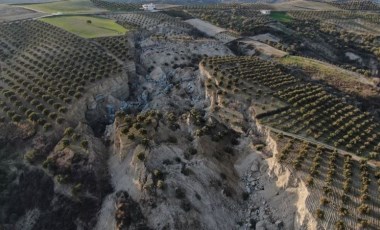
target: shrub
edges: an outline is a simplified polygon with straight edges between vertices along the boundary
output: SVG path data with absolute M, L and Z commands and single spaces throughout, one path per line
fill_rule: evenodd
M 361 204 L 358 209 L 361 215 L 362 214 L 369 214 L 370 210 L 369 206 L 365 204 Z
M 21 120 L 21 116 L 17 114 L 16 114 L 12 116 L 12 121 L 17 122 L 19 122 Z
M 42 166 L 47 169 L 51 170 L 53 168 L 54 164 L 54 162 L 52 158 L 50 157 L 49 157 L 43 162 Z
M 24 158 L 30 163 L 34 163 L 37 158 L 38 154 L 36 150 L 34 149 L 29 151 L 25 154 Z
M 324 211 L 320 209 L 317 209 L 316 212 L 316 216 L 320 219 L 324 219 Z
M 46 123 L 43 127 L 44 130 L 47 131 L 51 129 L 52 127 L 53 126 L 49 123 Z
M 158 180 L 157 183 L 157 188 L 163 190 L 165 189 L 165 184 L 163 180 Z
M 186 194 L 184 190 L 182 188 L 178 187 L 175 189 L 175 197 L 179 199 L 181 199 L 185 198 Z
M 88 149 L 89 143 L 87 140 L 82 140 L 81 143 L 82 148 L 86 150 Z
M 177 138 L 174 136 L 169 136 L 168 138 L 168 142 L 173 143 L 173 144 L 177 143 Z
M 243 192 L 242 195 L 242 199 L 244 200 L 248 200 L 249 196 L 249 193 L 247 192 Z
M 69 139 L 63 139 L 62 142 L 62 144 L 64 148 L 70 145 L 70 143 Z
M 60 174 L 56 176 L 57 182 L 61 184 L 66 184 L 68 181 L 68 176 L 66 175 L 62 175 Z
M 78 183 L 72 187 L 71 192 L 73 196 L 76 196 L 82 191 L 83 187 L 81 183 Z
M 129 140 L 134 140 L 135 138 L 134 134 L 129 134 L 128 137 Z
M 145 156 L 144 152 L 140 152 L 137 154 L 137 158 L 141 161 L 144 161 L 145 160 Z
M 66 128 L 64 132 L 64 135 L 70 137 L 73 135 L 74 131 L 74 129 L 70 127 L 68 128 Z
M 328 204 L 330 202 L 326 199 L 328 198 L 322 197 L 320 200 L 321 205 L 323 206 Z
M 78 141 L 80 139 L 81 135 L 76 133 L 72 135 L 72 140 L 74 141 Z
M 344 222 L 340 220 L 336 222 L 335 225 L 335 229 L 338 230 L 344 230 L 345 229 Z

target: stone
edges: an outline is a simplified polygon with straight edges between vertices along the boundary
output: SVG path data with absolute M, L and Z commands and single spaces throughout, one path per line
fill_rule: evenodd
M 253 172 L 257 172 L 259 170 L 259 166 L 257 161 L 253 162 L 253 163 L 251 167 L 251 171 Z

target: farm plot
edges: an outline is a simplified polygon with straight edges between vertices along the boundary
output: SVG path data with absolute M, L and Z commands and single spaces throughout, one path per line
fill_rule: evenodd
M 188 32 L 193 29 L 193 27 L 179 19 L 169 16 L 165 14 L 156 12 L 157 13 L 145 12 L 130 12 L 132 13 L 118 14 L 107 14 L 102 16 L 112 19 L 117 21 L 117 22 L 125 27 L 136 26 L 146 29 L 158 28 L 159 27 L 164 28 L 165 34 L 167 35 L 171 35 L 175 34 L 176 35 L 184 34 L 188 34 L 183 32 Z
M 4 122 L 26 122 L 42 126 L 46 130 L 57 127 L 80 118 L 75 113 L 79 107 L 74 107 L 74 103 L 79 101 L 84 95 L 103 79 L 108 79 L 115 76 L 124 76 L 122 66 L 111 56 L 88 41 L 44 22 L 31 20 L 12 23 L 6 23 L 0 24 L 0 63 L 2 67 L 0 74 L 0 105 L 1 111 L 0 120 Z
M 191 9 L 186 9 L 186 12 L 195 17 L 211 23 L 216 26 L 234 31 L 238 33 L 254 33 L 254 30 L 263 26 L 264 26 L 273 21 L 270 16 L 266 15 L 262 15 L 258 10 L 250 8 L 238 8 L 233 10 L 229 9 L 225 10 L 217 10 L 212 8 L 208 10 L 203 8 L 197 8 L 193 9 L 189 8 Z
M 332 65 L 328 63 L 313 59 L 303 57 L 295 56 L 288 55 L 288 56 L 278 59 L 279 62 L 287 66 L 298 68 L 300 68 L 309 73 L 312 78 L 318 80 L 322 80 L 342 91 L 346 93 L 351 94 L 359 95 L 364 98 L 368 98 L 375 97 L 379 96 L 379 92 L 376 89 L 375 85 L 370 79 L 363 76 L 357 73 Z
M 226 30 L 222 28 L 215 26 L 209 23 L 199 19 L 188 19 L 190 20 L 186 20 L 186 22 L 193 26 L 202 32 L 208 35 L 209 36 L 214 36 L 219 33 L 225 32 Z
M 48 13 L 96 13 L 105 11 L 94 6 L 94 4 L 88 0 L 65 0 L 65 1 L 37 4 L 32 4 L 22 5 L 26 8 L 30 8 L 30 9 Z
M 371 13 L 356 11 L 292 11 L 287 13 L 296 19 L 303 20 L 316 20 L 330 23 L 347 30 L 362 33 L 372 33 L 377 31 L 380 29 L 379 25 L 380 21 L 380 15 L 375 13 Z M 376 26 L 373 28 L 371 27 Z
M 93 40 L 101 45 L 105 48 L 111 53 L 124 62 L 131 59 L 133 57 L 129 55 L 129 47 L 128 43 L 127 38 L 126 36 L 114 36 L 112 37 L 102 37 L 93 39 Z
M 0 4 L 32 4 L 43 3 L 54 2 L 61 1 L 59 0 L 0 0 Z
M 142 10 L 142 5 L 137 3 L 131 3 L 110 1 L 100 0 L 91 0 L 92 3 L 97 7 L 102 8 L 113 11 L 133 11 Z
M 369 0 L 352 0 L 348 1 L 341 2 L 337 1 L 327 3 L 330 4 L 334 6 L 335 7 L 346 10 L 364 10 L 373 11 L 380 10 L 380 5 L 377 3 L 373 1 Z
M 354 106 L 343 101 L 343 99 L 328 92 L 320 85 L 305 82 L 298 78 L 285 73 L 270 63 L 251 57 L 219 57 L 205 59 L 201 64 L 215 77 L 207 82 L 206 87 L 214 90 L 221 95 L 231 95 L 241 93 L 254 102 L 263 95 L 271 99 L 268 106 L 262 105 L 264 109 L 257 118 L 266 125 L 313 140 L 319 141 L 361 156 L 379 159 L 380 143 L 380 124 L 367 112 L 362 112 Z M 276 100 L 284 102 L 288 106 L 279 106 Z
M 0 5 L 0 23 L 6 21 L 11 21 L 24 19 L 33 18 L 39 17 L 44 15 L 45 14 L 41 13 L 31 10 L 20 7 L 4 5 Z
M 280 58 L 283 57 L 289 53 L 287 53 L 285 52 L 280 50 L 261 42 L 252 40 L 249 38 L 245 38 L 238 41 L 240 42 L 249 45 L 250 45 L 254 46 L 255 50 L 259 51 L 262 54 L 272 57 L 276 57 Z
M 334 151 L 303 141 L 284 136 L 281 134 L 272 134 L 272 136 L 278 144 L 279 154 L 276 156 L 280 163 L 291 169 L 306 185 L 310 193 L 306 200 L 306 206 L 325 229 L 378 229 L 380 225 L 380 213 L 379 184 L 380 173 L 379 169 L 371 166 L 364 160 L 359 161 L 349 155 L 341 155 Z
M 109 36 L 113 36 L 125 34 L 127 30 L 122 26 L 116 23 L 112 20 L 103 18 L 86 16 L 54 16 L 56 17 L 51 17 L 40 19 L 43 21 L 66 30 L 77 35 L 85 38 L 89 38 Z
M 188 67 L 193 67 L 198 68 L 198 65 L 201 59 L 206 56 L 214 56 L 226 54 L 231 54 L 233 53 L 220 43 L 213 40 L 203 39 L 199 40 L 189 39 L 191 40 L 173 38 L 173 37 L 166 38 L 160 37 L 152 37 L 141 43 L 142 52 L 140 59 L 144 65 L 148 68 L 148 71 L 152 71 L 155 67 L 159 67 L 164 70 L 181 69 Z

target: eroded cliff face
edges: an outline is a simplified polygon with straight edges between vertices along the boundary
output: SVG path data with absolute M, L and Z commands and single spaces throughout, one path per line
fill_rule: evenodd
M 305 207 L 305 201 L 308 195 L 307 187 L 290 170 L 277 162 L 276 155 L 279 150 L 269 131 L 258 123 L 252 115 L 252 109 L 249 104 L 235 103 L 233 107 L 223 109 L 223 103 L 216 93 L 204 87 L 204 81 L 210 76 L 201 66 L 199 74 L 191 75 L 187 84 L 195 81 L 192 98 L 198 98 L 196 102 L 197 109 L 187 109 L 187 105 L 180 99 L 175 106 L 163 101 L 174 97 L 182 91 L 173 90 L 166 95 L 159 95 L 160 101 L 152 97 L 141 112 L 130 114 L 119 114 L 113 124 L 107 127 L 105 136 L 110 140 L 110 155 L 108 166 L 114 191 L 104 199 L 95 229 L 138 229 L 142 227 L 149 229 L 245 229 L 253 227 L 257 229 L 316 229 L 316 222 Z M 234 113 L 234 122 L 225 122 L 224 109 Z M 165 73 L 153 69 L 151 75 L 162 77 Z M 165 111 L 159 109 L 161 104 L 165 107 Z
M 241 103 L 235 111 L 241 114 L 240 120 L 235 114 L 227 120 L 233 120 L 233 116 L 239 120 L 234 122 L 242 124 L 244 130 L 248 130 L 248 136 L 254 136 L 267 146 L 264 151 L 264 158 L 261 163 L 265 169 L 260 176 L 266 182 L 272 182 L 267 185 L 268 189 L 263 196 L 264 200 L 269 203 L 274 216 L 284 221 L 284 225 L 285 229 L 317 229 L 317 222 L 309 211 L 306 206 L 306 200 L 309 195 L 309 191 L 304 182 L 298 178 L 296 174 L 289 168 L 279 163 L 276 156 L 280 150 L 269 129 L 259 123 L 255 116 L 256 113 L 253 106 L 248 103 Z M 205 88 L 205 94 L 209 99 L 211 106 L 218 116 L 219 111 L 224 111 L 237 103 L 223 103 L 223 96 L 216 93 L 215 90 Z M 201 63 L 199 68 L 205 79 L 212 79 L 211 75 Z M 236 125 L 233 124 L 228 126 L 240 132 L 241 128 L 236 129 Z M 275 196 L 272 195 L 270 190 L 275 191 Z M 227 118 L 220 116 L 221 121 Z M 250 154 L 258 154 L 253 152 Z

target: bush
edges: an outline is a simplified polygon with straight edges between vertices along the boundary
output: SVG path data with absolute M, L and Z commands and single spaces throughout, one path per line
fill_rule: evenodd
M 20 121 L 22 117 L 20 115 L 16 114 L 12 116 L 12 121 L 17 122 L 19 122 Z
M 168 138 L 168 142 L 173 143 L 173 144 L 177 143 L 177 138 L 174 136 L 169 136 Z
M 72 140 L 74 141 L 78 141 L 80 139 L 81 135 L 80 134 L 76 134 L 76 133 L 72 135 Z
M 62 175 L 60 174 L 56 176 L 57 182 L 61 184 L 66 184 L 68 181 L 68 176 L 66 175 Z
M 38 154 L 36 150 L 34 149 L 29 151 L 25 154 L 24 158 L 30 163 L 34 163 L 37 158 Z
M 163 180 L 158 180 L 157 183 L 157 188 L 163 190 L 165 189 L 165 184 Z
M 74 185 L 71 190 L 72 195 L 75 196 L 76 196 L 82 191 L 83 187 L 81 183 L 77 183 L 79 184 Z
M 44 130 L 47 131 L 51 129 L 52 127 L 53 126 L 49 123 L 46 123 L 43 127 Z
M 87 140 L 83 140 L 82 142 L 81 140 L 81 145 L 83 149 L 87 150 L 89 145 L 89 142 Z
M 175 190 L 175 196 L 176 198 L 181 199 L 185 198 L 186 194 L 184 190 L 181 188 L 177 187 Z
M 63 139 L 62 142 L 62 144 L 64 148 L 70 145 L 70 141 L 67 139 Z
M 324 219 L 324 211 L 320 209 L 317 209 L 316 212 L 316 216 L 320 219 Z
M 243 192 L 242 195 L 242 199 L 246 201 L 246 199 L 247 201 L 249 197 L 249 193 L 247 192 Z
M 70 137 L 73 135 L 74 131 L 74 129 L 70 127 L 68 128 L 66 128 L 64 132 L 64 135 Z
M 134 134 L 129 134 L 128 137 L 129 140 L 134 140 L 135 138 Z
M 43 162 L 42 166 L 47 169 L 50 170 L 53 168 L 54 164 L 54 162 L 52 158 L 50 157 L 48 158 Z
M 141 161 L 144 161 L 145 160 L 145 156 L 144 152 L 140 152 L 137 154 L 137 158 Z

